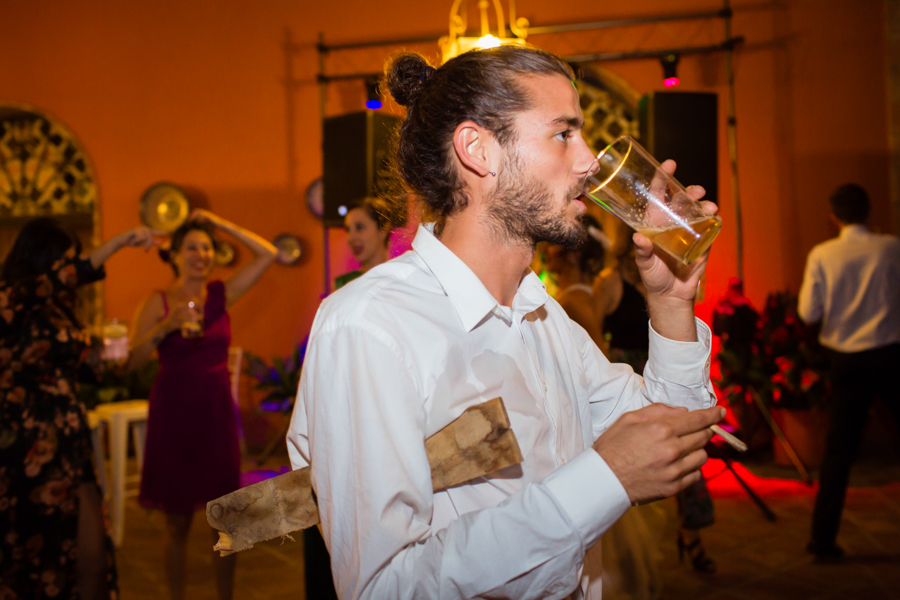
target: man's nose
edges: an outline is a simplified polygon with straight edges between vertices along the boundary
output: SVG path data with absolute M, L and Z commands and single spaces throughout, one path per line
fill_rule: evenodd
M 576 170 L 584 176 L 589 176 L 594 174 L 598 171 L 599 167 L 596 156 L 587 144 L 582 136 L 579 136 L 580 142 L 578 150 L 579 150 L 579 155 L 576 164 Z

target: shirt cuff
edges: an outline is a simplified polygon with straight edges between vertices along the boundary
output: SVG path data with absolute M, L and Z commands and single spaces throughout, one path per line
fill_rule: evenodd
M 630 508 L 630 502 L 626 492 L 614 473 L 596 451 L 588 449 L 550 474 L 542 482 L 567 514 L 584 541 L 586 549 L 591 546 Z
M 78 257 L 75 262 L 76 270 L 78 274 L 78 281 L 77 285 L 86 285 L 104 279 L 106 275 L 105 269 L 105 265 L 101 264 L 98 268 L 94 268 L 89 258 L 85 257 Z
M 688 342 L 671 340 L 660 335 L 649 325 L 650 334 L 649 339 L 649 361 L 652 366 L 652 371 L 661 379 L 677 384 L 687 386 L 702 385 L 706 383 L 708 370 L 710 366 L 711 344 L 711 333 L 708 326 L 702 321 L 695 317 L 698 342 Z M 664 362 L 660 361 L 660 357 L 664 357 Z

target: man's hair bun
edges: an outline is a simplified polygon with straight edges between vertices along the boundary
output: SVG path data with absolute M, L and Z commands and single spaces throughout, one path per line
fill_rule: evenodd
M 397 103 L 402 106 L 407 107 L 413 104 L 427 81 L 436 71 L 427 61 L 424 57 L 418 54 L 409 52 L 403 52 L 392 57 L 386 65 L 385 70 L 385 79 L 389 92 Z

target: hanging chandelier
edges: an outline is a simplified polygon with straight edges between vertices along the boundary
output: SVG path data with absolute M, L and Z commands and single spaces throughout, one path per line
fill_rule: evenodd
M 478 6 L 480 17 L 480 37 L 465 37 L 468 28 L 467 19 L 466 0 L 455 0 L 451 8 L 449 27 L 449 35 L 440 39 L 439 43 L 443 54 L 443 63 L 465 52 L 475 49 L 482 49 L 507 45 L 525 45 L 529 23 L 525 18 L 515 19 L 515 0 L 509 0 L 509 31 L 516 37 L 507 37 L 507 31 L 505 23 L 503 10 L 499 0 L 478 0 Z M 493 4 L 496 21 L 496 36 L 491 32 L 489 20 L 489 4 Z

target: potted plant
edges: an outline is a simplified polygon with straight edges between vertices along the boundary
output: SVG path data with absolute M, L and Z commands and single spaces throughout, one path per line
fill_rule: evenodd
M 716 382 L 730 403 L 753 403 L 756 397 L 767 407 L 804 464 L 809 467 L 819 466 L 822 459 L 828 427 L 826 406 L 829 393 L 827 374 L 827 358 L 817 339 L 818 329 L 803 323 L 796 314 L 797 297 L 788 291 L 769 294 L 750 346 L 750 353 L 742 357 L 731 350 L 724 350 L 717 355 L 721 368 L 721 376 Z M 779 443 L 774 445 L 776 463 L 791 464 Z
M 244 372 L 256 380 L 255 389 L 266 394 L 260 402 L 259 409 L 268 412 L 291 413 L 298 386 L 308 338 L 306 338 L 296 345 L 291 355 L 287 357 L 273 357 L 271 365 L 259 356 L 249 352 L 245 352 L 245 358 L 246 364 Z
M 254 389 L 266 393 L 258 407 L 260 411 L 282 414 L 290 414 L 293 408 L 308 340 L 308 336 L 296 345 L 291 355 L 287 357 L 273 357 L 271 365 L 259 356 L 249 352 L 245 353 L 246 365 L 243 372 L 256 380 Z M 257 459 L 257 463 L 261 465 L 272 453 L 279 443 L 283 443 L 289 424 L 289 420 L 283 430 L 268 443 Z

